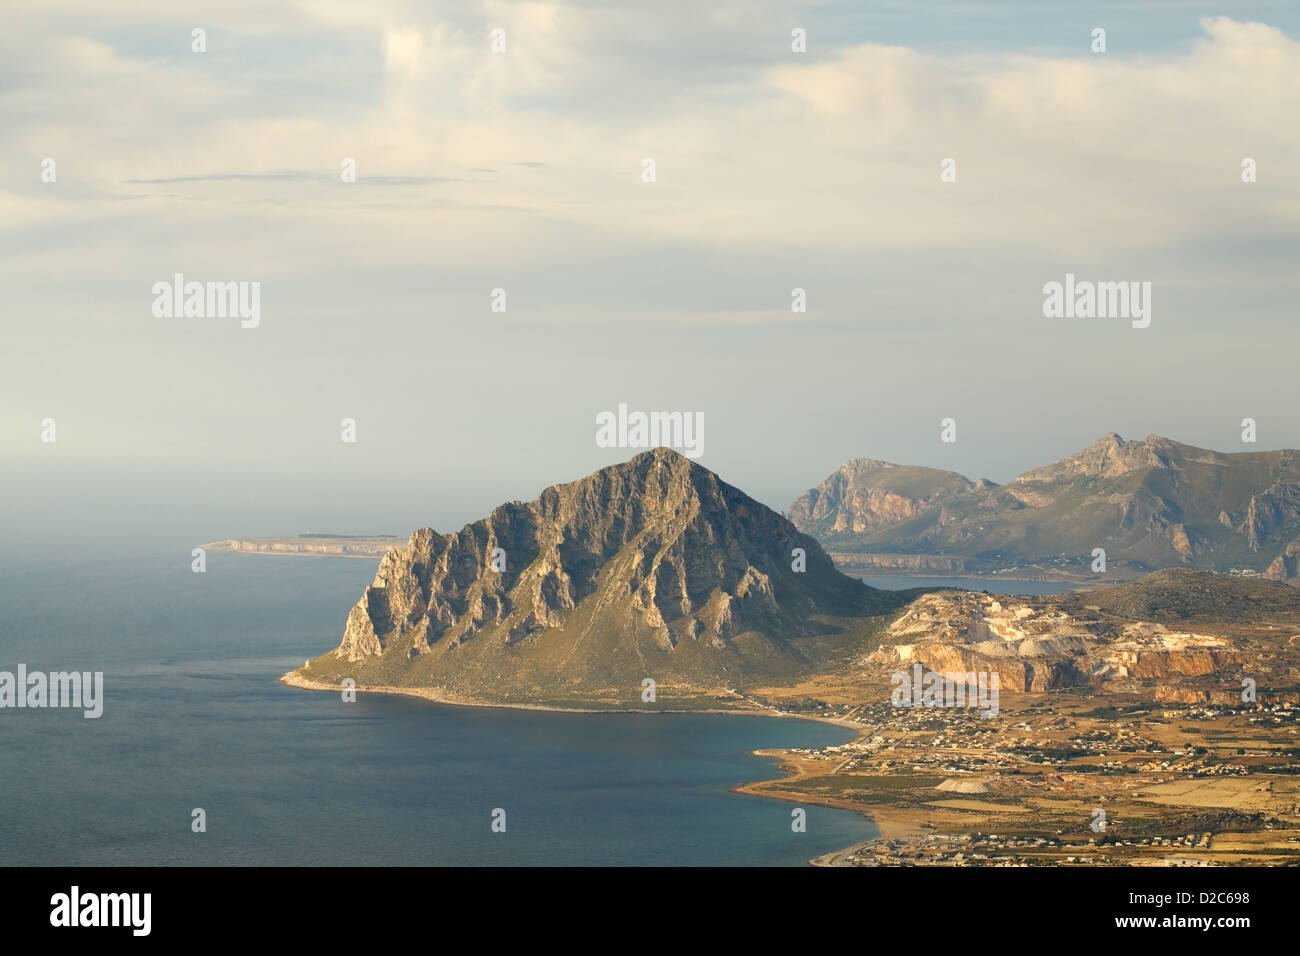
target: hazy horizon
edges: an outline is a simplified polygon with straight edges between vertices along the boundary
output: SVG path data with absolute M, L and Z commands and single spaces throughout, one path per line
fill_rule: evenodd
M 1300 141 L 1300 10 L 1280 3 L 1202 5 L 881 3 L 868 11 L 846 5 L 596 6 L 584 4 L 206 3 L 160 16 L 146 4 L 44 6 L 22 0 L 0 42 L 6 81 L 0 85 L 0 280 L 6 289 L 0 403 L 10 544 L 142 521 L 210 537 L 324 530 L 405 534 L 418 525 L 455 529 L 498 505 L 633 456 L 639 449 L 596 447 L 595 416 L 618 407 L 703 413 L 703 465 L 777 510 L 853 456 L 942 468 L 1002 483 L 1116 432 L 1132 440 L 1153 434 L 1226 452 L 1300 447 L 1300 419 L 1281 412 L 1293 395 Z M 1151 321 L 1044 318 L 1043 286 L 1065 278 L 1152 283 Z M 244 329 L 237 317 L 157 317 L 152 288 L 179 273 L 194 281 L 260 283 L 260 323 Z M 1244 417 L 1258 421 L 1258 445 L 1240 442 Z M 940 442 L 940 421 L 956 418 L 958 441 Z M 340 442 L 341 419 L 356 420 L 356 444 Z M 792 289 L 806 290 L 807 312 L 791 312 Z M 57 421 L 57 443 L 41 442 L 44 419 Z M 1243 158 L 1257 162 L 1257 182 L 1241 181 Z M 793 28 L 806 30 L 806 53 L 791 50 Z M 490 310 L 495 288 L 507 290 L 507 311 Z M 1106 29 L 1107 52 L 1091 51 L 1096 27 Z M 206 52 L 192 51 L 193 28 L 205 29 Z M 955 159 L 956 182 L 940 180 L 944 159 Z M 655 182 L 642 181 L 644 158 L 655 159 Z
M 0 512 L 7 532 L 0 553 L 55 552 L 72 543 L 124 552 L 188 546 L 228 538 L 293 535 L 310 532 L 349 534 L 389 534 L 404 538 L 421 526 L 447 534 L 481 518 L 506 501 L 535 499 L 544 487 L 584 478 L 588 471 L 564 475 L 529 489 L 522 486 L 522 476 L 502 476 L 499 483 L 423 485 L 416 475 L 382 475 L 373 480 L 352 476 L 311 485 L 295 474 L 242 474 L 199 470 L 158 473 L 127 467 L 74 463 L 69 467 L 22 468 L 11 472 Z M 784 497 L 765 496 L 734 476 L 719 471 L 721 478 L 773 509 L 783 513 L 797 496 L 824 480 L 839 463 Z M 1054 458 L 1031 463 L 998 484 L 1006 483 L 1030 468 L 1058 460 Z M 636 449 L 619 449 L 627 459 L 639 453 Z M 1251 452 L 1276 449 L 1250 447 Z

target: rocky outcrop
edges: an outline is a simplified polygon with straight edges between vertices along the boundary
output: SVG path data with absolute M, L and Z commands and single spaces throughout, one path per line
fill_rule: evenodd
M 1127 441 L 1115 433 L 1109 433 L 1087 448 L 1050 465 L 1030 470 L 1014 480 L 1016 487 L 1038 482 L 1052 484 L 1069 484 L 1079 480 L 1118 478 L 1136 471 L 1154 467 L 1167 467 L 1170 461 L 1170 446 L 1176 444 L 1156 436 L 1149 436 L 1144 442 Z
M 546 489 L 533 503 L 512 502 L 450 535 L 423 528 L 383 557 L 373 582 L 350 613 L 336 657 L 353 663 L 396 654 L 407 661 L 430 656 L 449 662 L 481 642 L 500 649 L 537 645 L 551 631 L 563 631 L 566 649 L 599 626 L 602 641 L 618 641 L 622 633 L 639 654 L 643 646 L 671 654 L 687 645 L 742 651 L 732 662 L 743 673 L 747 648 L 734 643 L 747 634 L 778 642 L 793 657 L 814 657 L 817 649 L 801 650 L 797 640 L 833 630 L 818 618 L 866 615 L 877 592 L 838 572 L 816 541 L 798 532 L 788 520 L 718 479 L 715 474 L 668 449 L 656 449 L 575 482 Z M 585 668 L 603 653 L 589 640 Z M 557 660 L 555 679 L 564 680 Z
M 1300 579 L 1300 537 L 1288 544 L 1284 550 L 1270 564 L 1264 573 L 1264 577 L 1268 579 L 1293 583 Z
M 1241 527 L 1252 550 L 1258 551 L 1273 533 L 1287 523 L 1300 520 L 1300 484 L 1290 483 L 1275 483 L 1266 490 L 1250 498 Z
M 997 672 L 1002 690 L 1041 693 L 1064 687 L 1101 686 L 1113 681 L 1199 677 L 1242 664 L 1241 648 L 1231 639 L 1217 635 L 1174 630 L 1155 622 L 1128 622 L 1067 607 L 1052 599 L 1015 599 L 952 591 L 918 597 L 888 627 L 888 643 L 869 658 L 873 663 L 890 668 L 921 663 L 926 669 L 942 673 Z
M 1203 676 L 1242 663 L 1242 656 L 1238 647 L 1228 639 L 1219 636 L 1173 631 L 1160 624 L 1142 622 L 1125 626 L 1117 639 L 1108 644 L 1102 653 L 1097 656 L 1102 666 L 1094 671 L 1094 678 L 1104 679 L 1115 678 L 1156 679 Z
M 843 465 L 820 485 L 801 496 L 790 507 L 791 518 L 800 529 L 816 528 L 820 535 L 857 534 L 902 522 L 958 494 L 974 489 L 976 484 L 956 473 L 923 468 L 912 468 L 870 459 L 853 459 Z

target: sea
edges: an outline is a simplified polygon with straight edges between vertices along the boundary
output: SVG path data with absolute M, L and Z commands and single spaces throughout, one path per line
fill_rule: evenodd
M 138 551 L 120 540 L 112 546 L 48 553 L 0 553 L 0 671 L 103 671 L 103 714 L 97 720 L 70 709 L 0 709 L 0 865 L 795 865 L 878 834 L 862 814 L 731 793 L 731 786 L 781 775 L 774 761 L 753 755 L 757 748 L 824 747 L 852 739 L 849 730 L 820 722 L 735 715 L 578 714 L 451 706 L 398 696 L 361 694 L 350 704 L 340 694 L 292 689 L 276 682 L 280 674 L 337 645 L 349 608 L 373 578 L 377 560 L 207 552 L 205 572 L 193 573 L 188 550 Z M 807 811 L 802 833 L 795 828 L 794 809 Z
M 921 587 L 930 588 L 953 588 L 988 592 L 994 594 L 1014 596 L 1031 596 L 1064 594 L 1075 590 L 1075 585 L 1057 581 L 1019 580 L 1006 577 L 937 577 L 870 574 L 856 576 L 871 587 L 889 590 L 898 590 Z

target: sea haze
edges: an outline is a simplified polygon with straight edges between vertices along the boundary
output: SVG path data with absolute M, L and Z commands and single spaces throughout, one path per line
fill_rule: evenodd
M 807 807 L 807 833 L 791 832 L 791 804 L 730 793 L 728 787 L 779 773 L 753 749 L 837 744 L 853 736 L 842 728 L 813 722 L 727 715 L 585 715 L 444 706 L 409 698 L 363 694 L 349 705 L 337 694 L 288 689 L 275 681 L 279 674 L 337 644 L 348 610 L 373 577 L 376 561 L 208 553 L 206 574 L 191 573 L 188 550 L 169 554 L 0 555 L 0 669 L 104 671 L 105 704 L 99 720 L 72 710 L 0 710 L 0 865 L 216 864 L 353 865 L 386 864 L 795 864 L 877 834 L 870 820 L 845 811 Z M 207 833 L 191 833 L 191 810 L 206 810 Z M 506 809 L 507 832 L 490 832 L 492 810 Z

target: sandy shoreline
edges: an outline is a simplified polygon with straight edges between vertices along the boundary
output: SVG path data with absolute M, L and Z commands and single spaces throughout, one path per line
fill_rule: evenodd
M 594 708 L 566 707 L 521 703 L 488 702 L 437 691 L 431 688 L 379 686 L 358 684 L 354 689 L 359 693 L 375 693 L 416 697 L 437 703 L 467 707 L 507 709 L 564 713 L 595 714 L 625 713 L 656 716 L 668 714 L 733 714 L 775 717 L 781 716 L 790 717 L 795 715 L 778 714 L 759 708 L 657 710 L 622 708 Z M 277 681 L 288 686 L 310 690 L 342 692 L 342 684 L 320 682 L 303 677 L 295 670 L 282 675 Z
M 589 709 L 518 703 L 493 703 L 470 699 L 435 691 L 431 688 L 378 686 L 357 684 L 355 691 L 416 697 L 438 703 L 458 706 L 589 714 L 621 713 L 654 716 L 677 714 L 728 714 L 817 721 L 832 724 L 861 733 L 865 729 L 860 725 L 838 718 L 783 713 L 756 705 L 749 708 L 666 710 L 651 711 L 622 708 Z M 765 788 L 774 783 L 788 783 L 807 775 L 794 757 L 784 750 L 752 750 L 754 755 L 776 760 L 785 776 L 774 780 L 752 782 L 729 788 L 731 792 L 855 811 L 873 821 L 881 831 L 876 840 L 908 836 L 917 832 L 914 825 L 886 809 L 867 813 L 849 802 L 790 791 L 773 791 Z M 341 693 L 342 685 L 314 680 L 301 676 L 296 669 L 281 675 L 278 681 L 287 686 L 303 689 Z M 833 865 L 833 860 L 865 844 L 856 844 L 809 860 L 810 865 Z
M 785 713 L 753 703 L 750 707 L 662 709 L 658 710 L 608 707 L 604 708 L 563 707 L 547 705 L 482 701 L 421 687 L 400 687 L 358 684 L 355 688 L 356 692 L 377 693 L 416 697 L 438 703 L 468 707 L 512 709 L 564 713 L 597 714 L 609 714 L 613 713 L 658 716 L 677 714 L 726 714 L 815 721 L 832 724 L 859 732 L 863 729 L 857 724 L 838 718 Z M 295 688 L 342 693 L 342 684 L 317 681 L 301 676 L 296 669 L 279 676 L 278 682 Z

